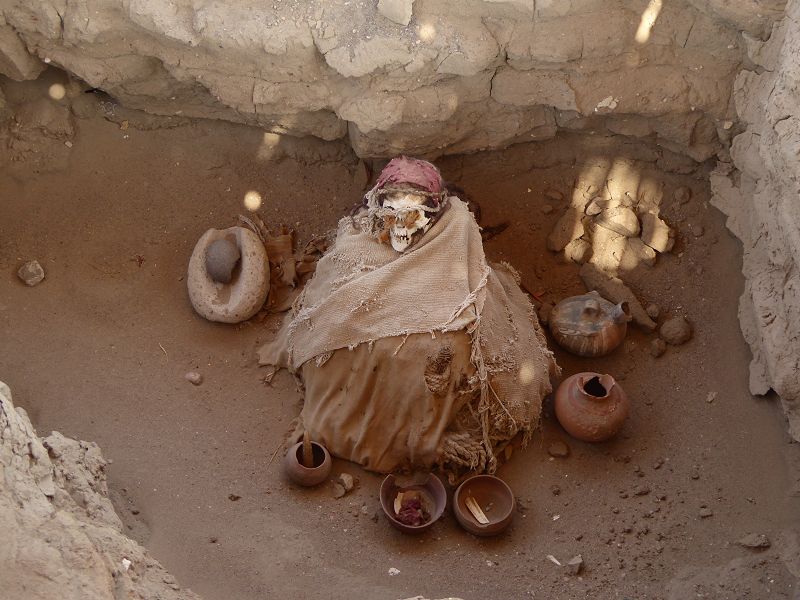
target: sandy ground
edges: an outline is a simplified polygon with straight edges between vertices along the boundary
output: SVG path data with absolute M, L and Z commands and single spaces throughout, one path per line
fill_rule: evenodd
M 12 387 L 16 404 L 28 410 L 41 435 L 55 429 L 69 436 L 98 442 L 112 462 L 109 474 L 113 499 L 127 526 L 181 582 L 210 600 L 240 600 L 269 597 L 320 599 L 460 596 L 465 599 L 540 598 L 796 598 L 800 569 L 798 475 L 800 448 L 789 441 L 776 399 L 752 398 L 747 387 L 749 352 L 737 324 L 737 299 L 742 290 L 739 245 L 725 230 L 722 216 L 707 204 L 708 190 L 702 171 L 680 175 L 659 171 L 650 150 L 611 139 L 564 137 L 552 142 L 439 161 L 444 173 L 479 199 L 487 225 L 507 220 L 512 226 L 486 245 L 490 258 L 507 260 L 520 270 L 527 287 L 552 301 L 583 291 L 575 265 L 561 263 L 545 249 L 545 238 L 562 207 L 543 195 L 547 189 L 569 194 L 577 180 L 604 179 L 613 163 L 616 175 L 663 184 L 665 215 L 682 233 L 676 252 L 626 275 L 642 296 L 670 314 L 685 314 L 694 326 L 694 339 L 656 359 L 647 352 L 651 336 L 633 328 L 623 348 L 600 360 L 579 359 L 557 352 L 565 376 L 587 368 L 616 375 L 634 403 L 631 416 L 618 440 L 595 446 L 572 440 L 559 428 L 548 405 L 540 434 L 498 471 L 519 497 L 521 507 L 510 530 L 501 539 L 479 540 L 462 531 L 449 513 L 422 538 L 404 537 L 377 514 L 380 477 L 338 460 L 333 471 L 356 474 L 360 486 L 345 498 L 334 500 L 329 486 L 300 490 L 284 480 L 276 452 L 301 404 L 292 379 L 284 373 L 265 386 L 253 352 L 278 324 L 275 319 L 232 326 L 209 323 L 192 313 L 183 278 L 194 242 L 207 228 L 233 225 L 247 190 L 258 190 L 265 200 L 260 214 L 269 225 L 293 225 L 301 242 L 328 229 L 358 199 L 365 182 L 364 169 L 343 145 L 277 141 L 245 128 L 207 121 L 164 128 L 165 123 L 99 111 L 90 93 L 79 97 L 81 119 L 69 117 L 69 128 L 20 126 L 4 138 L 0 175 L 0 378 Z M 45 94 L 46 84 L 2 84 L 17 112 Z M 17 280 L 16 269 L 31 257 L 40 260 L 48 277 L 32 289 Z M 566 561 L 579 553 L 586 563 L 580 576 L 570 576 L 545 557 Z M 761 552 L 735 544 L 750 532 L 766 534 L 773 544 Z M 571 456 L 555 460 L 546 450 L 556 439 L 568 442 Z M 682 207 L 671 200 L 678 185 L 692 186 L 693 199 Z M 196 388 L 183 379 L 187 371 L 200 370 L 206 381 Z M 687 234 L 690 224 L 703 224 L 703 236 Z

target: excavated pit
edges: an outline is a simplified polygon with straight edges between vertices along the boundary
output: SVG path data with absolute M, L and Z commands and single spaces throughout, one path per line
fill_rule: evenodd
M 0 166 L 0 375 L 39 431 L 97 442 L 108 459 L 109 493 L 126 531 L 184 585 L 206 599 L 297 598 L 513 597 L 794 598 L 800 575 L 800 462 L 794 406 L 798 374 L 798 213 L 796 171 L 800 2 L 778 3 L 664 2 L 646 40 L 637 39 L 646 10 L 662 2 L 617 2 L 602 7 L 607 27 L 597 28 L 599 3 L 465 2 L 455 14 L 450 3 L 417 1 L 408 27 L 388 23 L 371 3 L 335 5 L 278 1 L 274 9 L 178 2 L 170 13 L 144 3 L 102 3 L 90 10 L 39 2 L 0 7 Z M 185 289 L 186 266 L 194 243 L 207 228 L 232 226 L 254 191 L 263 200 L 258 213 L 270 227 L 288 224 L 301 245 L 346 215 L 384 159 L 402 151 L 427 156 L 480 204 L 484 226 L 509 221 L 509 228 L 485 243 L 488 258 L 513 264 L 540 306 L 585 291 L 578 264 L 548 249 L 548 237 L 563 217 L 596 197 L 629 197 L 674 229 L 674 247 L 654 258 L 601 234 L 585 235 L 595 265 L 614 269 L 643 303 L 659 306 L 657 321 L 684 314 L 693 327 L 692 339 L 655 357 L 654 334 L 632 324 L 623 347 L 601 359 L 581 359 L 556 350 L 565 376 L 587 370 L 613 374 L 632 400 L 632 415 L 618 439 L 597 446 L 571 440 L 558 425 L 548 403 L 540 432 L 498 471 L 517 495 L 519 508 L 508 534 L 497 540 L 476 540 L 447 515 L 422 539 L 403 538 L 379 515 L 379 477 L 337 460 L 331 477 L 347 471 L 360 479 L 355 491 L 335 500 L 328 485 L 309 491 L 290 485 L 281 474 L 280 448 L 300 407 L 294 381 L 284 373 L 266 386 L 254 352 L 278 328 L 275 316 L 234 326 L 210 323 L 193 314 Z M 45 281 L 30 289 L 17 279 L 16 269 L 34 257 L 45 267 Z M 14 554 L 22 569 L 0 569 L 0 579 L 36 572 L 34 554 Z M 579 553 L 585 563 L 577 577 L 546 559 L 550 554 L 564 563 Z M 748 534 L 765 534 L 772 544 L 764 549 L 736 543 Z M 188 370 L 203 373 L 199 387 L 183 379 Z

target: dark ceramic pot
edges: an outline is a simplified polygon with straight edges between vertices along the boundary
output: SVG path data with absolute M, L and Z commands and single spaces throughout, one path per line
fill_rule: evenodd
M 456 490 L 453 500 L 453 509 L 457 520 L 463 528 L 477 536 L 491 536 L 499 534 L 509 526 L 512 520 L 515 507 L 515 500 L 513 492 L 503 480 L 490 475 L 477 475 L 466 480 Z M 489 524 L 481 524 L 467 507 L 466 501 L 470 497 L 474 499 L 489 521 Z
M 560 384 L 555 396 L 555 413 L 559 422 L 568 433 L 579 440 L 590 442 L 601 442 L 609 439 L 620 431 L 629 413 L 629 400 L 620 385 L 609 375 L 603 375 L 591 372 L 582 372 L 569 377 Z
M 284 470 L 287 476 L 294 482 L 300 485 L 309 487 L 317 485 L 327 479 L 332 469 L 332 460 L 326 448 L 317 442 L 310 442 L 313 467 L 307 467 L 304 463 L 304 442 L 300 441 L 290 448 L 284 459 Z
M 431 527 L 443 514 L 447 501 L 446 491 L 440 479 L 435 474 L 429 474 L 408 478 L 399 478 L 390 474 L 384 480 L 380 489 L 380 500 L 382 508 L 387 518 L 392 525 L 405 533 L 419 533 Z M 394 508 L 395 499 L 400 492 L 411 492 L 409 491 L 419 492 L 423 506 L 430 516 L 428 521 L 420 525 L 415 526 L 406 524 L 398 520 Z

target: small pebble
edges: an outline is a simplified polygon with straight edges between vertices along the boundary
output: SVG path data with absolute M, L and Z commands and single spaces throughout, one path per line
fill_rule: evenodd
M 693 236 L 696 237 L 701 237 L 704 233 L 704 228 L 701 224 L 694 223 L 690 225 L 690 230 Z
M 701 518 L 708 518 L 712 516 L 713 516 L 713 512 L 710 508 L 706 507 L 702 507 L 701 509 L 700 507 L 699 513 L 698 513 Z
M 567 571 L 572 575 L 578 575 L 582 571 L 583 565 L 583 560 L 580 554 L 569 560 L 566 564 Z
M 646 311 L 649 317 L 653 319 L 657 319 L 660 313 L 660 308 L 656 303 L 651 303 L 646 307 Z
M 185 379 L 193 385 L 198 386 L 203 383 L 203 377 L 201 373 L 192 371 L 185 374 Z
M 352 475 L 348 473 L 341 473 L 338 478 L 338 481 L 343 488 L 347 492 L 351 491 L 354 487 L 354 479 Z
M 637 496 L 641 496 L 648 495 L 651 491 L 650 487 L 645 485 L 641 486 L 639 486 L 635 487 L 633 493 Z
M 548 448 L 548 454 L 553 457 L 560 458 L 564 458 L 570 455 L 570 449 L 568 445 L 563 441 L 559 440 L 550 444 Z
M 544 192 L 544 196 L 549 199 L 556 201 L 561 201 L 564 197 L 562 193 L 553 189 L 549 189 Z
M 343 485 L 335 481 L 332 485 L 332 491 L 334 498 L 340 498 L 342 497 L 347 493 Z
M 31 260 L 23 265 L 17 272 L 19 278 L 28 286 L 34 286 L 40 283 L 45 278 L 45 274 L 43 269 L 37 260 Z
M 661 356 L 665 353 L 666 349 L 666 342 L 659 338 L 655 338 L 657 339 L 652 340 L 649 347 L 649 350 L 652 356 L 657 358 Z
M 71 148 L 73 147 L 73 143 L 72 142 L 68 140 L 69 141 L 65 141 L 64 144 L 66 147 Z
M 547 215 L 551 214 L 554 210 L 554 206 L 547 204 L 546 204 L 542 206 L 541 211 L 543 214 Z
M 706 401 L 707 403 L 711 403 L 715 400 L 717 396 L 717 392 L 710 392 L 707 394 Z
M 741 546 L 753 549 L 765 549 L 770 547 L 771 543 L 767 536 L 763 534 L 759 534 L 751 533 L 738 540 L 736 543 Z
M 555 496 L 557 496 L 561 494 L 561 488 L 557 485 L 552 485 L 550 489 L 552 494 Z
M 388 574 L 391 576 L 395 576 L 400 574 L 400 570 L 396 568 L 393 567 L 388 570 Z
M 683 186 L 681 186 L 674 191 L 674 199 L 681 204 L 684 204 L 690 200 L 692 194 L 690 188 Z
M 672 345 L 680 345 L 688 341 L 692 336 L 692 329 L 690 325 L 683 316 L 677 316 L 666 320 L 662 325 L 659 331 L 660 338 Z

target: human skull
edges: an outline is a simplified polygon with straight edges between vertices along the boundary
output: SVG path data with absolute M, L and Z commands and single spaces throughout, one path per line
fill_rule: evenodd
M 426 205 L 427 196 L 410 191 L 389 192 L 385 197 L 382 204 L 382 215 L 384 226 L 384 231 L 388 230 L 392 247 L 398 252 L 403 252 L 420 238 L 432 225 L 432 213 L 438 212 L 438 208 L 433 208 Z

